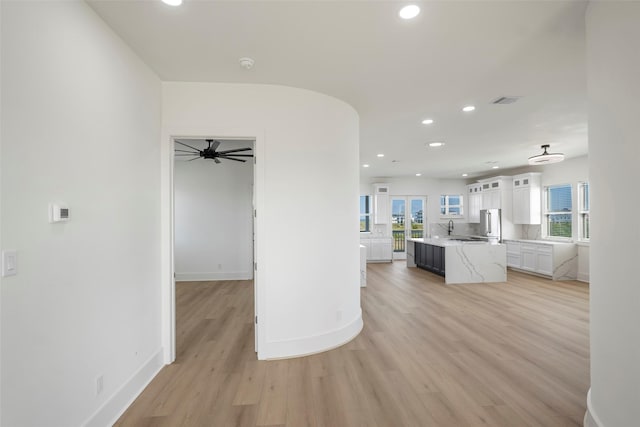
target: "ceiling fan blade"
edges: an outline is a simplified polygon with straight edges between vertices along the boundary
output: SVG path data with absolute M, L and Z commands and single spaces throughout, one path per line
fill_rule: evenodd
M 177 140 L 175 140 L 175 142 L 182 145 L 197 151 L 199 152 L 200 150 L 196 148 L 181 142 Z
M 234 149 L 217 152 L 220 154 L 226 154 L 236 152 L 249 151 L 253 149 L 249 147 L 246 148 Z
M 175 152 L 191 153 L 198 154 L 199 154 L 199 151 L 196 152 L 184 150 L 176 149 Z
M 231 157 L 223 156 L 219 156 L 219 158 L 232 160 L 240 162 L 246 162 L 246 160 L 238 159 Z
M 215 163 L 218 164 L 222 162 L 217 158 L 214 158 Z
M 212 144 L 211 145 L 211 149 L 212 147 L 213 151 L 217 150 L 218 146 L 219 148 L 220 143 L 221 142 L 216 140 L 212 142 L 214 143 Z
M 190 161 L 188 162 L 199 159 L 201 157 L 199 156 L 197 157 L 196 157 L 187 161 Z
M 227 154 L 234 157 L 255 157 L 251 154 Z M 221 156 L 224 157 L 228 155 L 224 154 Z
M 200 154 L 198 153 L 176 153 L 173 155 L 178 156 L 196 156 L 200 157 Z

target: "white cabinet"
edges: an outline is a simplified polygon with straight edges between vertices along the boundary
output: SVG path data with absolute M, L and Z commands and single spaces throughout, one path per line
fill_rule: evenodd
M 388 184 L 374 184 L 374 191 L 373 210 L 374 224 L 389 224 L 390 215 L 389 211 L 390 209 L 389 188 Z
M 554 268 L 553 257 L 553 246 L 545 244 L 537 244 L 523 243 L 521 246 L 521 258 L 522 262 L 521 267 L 524 270 L 531 271 L 543 275 L 552 276 Z
M 537 245 L 521 245 L 521 269 L 528 271 L 537 272 L 537 250 L 536 252 Z
M 507 186 L 506 177 L 498 177 L 496 178 L 492 178 L 488 180 L 482 180 L 481 183 L 482 200 L 481 207 L 483 209 L 502 209 L 502 192 Z
M 518 242 L 507 241 L 507 266 L 514 268 L 521 268 L 521 244 Z
M 372 238 L 370 239 L 365 239 L 361 240 L 361 244 L 367 247 L 367 262 L 391 262 L 393 253 L 393 238 Z
M 472 184 L 467 186 L 468 203 L 467 204 L 467 217 L 469 223 L 480 223 L 480 211 L 482 208 L 482 188 L 481 184 Z
M 571 243 L 550 242 L 538 241 L 507 241 L 507 266 L 513 268 L 550 277 L 556 280 L 573 280 L 577 278 L 577 248 L 575 244 Z
M 540 173 L 528 173 L 519 175 L 513 177 L 513 220 L 514 224 L 541 224 L 541 196 Z

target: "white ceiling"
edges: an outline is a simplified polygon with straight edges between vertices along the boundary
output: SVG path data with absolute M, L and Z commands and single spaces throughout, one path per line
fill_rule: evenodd
M 494 1 L 432 1 L 420 3 L 422 13 L 414 20 L 404 21 L 396 14 L 404 2 L 390 1 L 185 1 L 181 7 L 168 7 L 158 0 L 138 1 L 88 1 L 91 6 L 164 81 L 201 81 L 279 84 L 309 89 L 335 96 L 353 105 L 360 114 L 360 161 L 372 166 L 360 170 L 364 177 L 412 176 L 416 173 L 439 178 L 486 175 L 492 168 L 487 162 L 498 162 L 501 168 L 523 167 L 528 157 L 541 152 L 539 145 L 549 143 L 553 152 L 564 152 L 568 158 L 587 154 L 587 128 L 584 19 L 586 1 Z M 493 99 L 504 96 L 523 97 L 513 105 L 491 105 Z M 256 60 L 252 70 L 241 69 L 237 60 L 246 55 Z M 424 148 L 428 141 L 443 141 L 447 144 L 439 149 Z M 470 103 L 478 108 L 472 113 L 461 113 L 461 108 Z M 434 118 L 434 125 L 420 124 L 423 118 Z

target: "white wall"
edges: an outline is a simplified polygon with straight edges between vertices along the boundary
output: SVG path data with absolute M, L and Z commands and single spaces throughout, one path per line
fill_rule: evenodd
M 166 151 L 172 136 L 205 135 L 251 137 L 256 139 L 257 254 L 258 314 L 259 358 L 273 358 L 297 355 L 324 350 L 347 341 L 357 334 L 362 327 L 359 280 L 358 184 L 359 177 L 358 144 L 358 116 L 354 109 L 337 99 L 313 92 L 281 86 L 201 83 L 163 83 L 163 142 Z
M 360 183 L 360 195 L 373 195 L 373 183 L 389 183 L 390 196 L 427 196 L 426 219 L 426 224 L 437 223 L 446 223 L 450 219 L 440 219 L 440 196 L 444 194 L 466 194 L 466 181 L 457 179 L 438 179 L 423 177 L 389 178 L 379 177 L 381 178 L 363 178 Z M 391 225 L 383 226 L 387 235 L 391 235 Z M 467 219 L 466 218 L 455 219 L 454 222 L 459 223 L 466 223 Z
M 210 160 L 201 159 L 193 161 L 176 160 L 174 174 L 175 204 L 175 264 L 176 280 L 245 280 L 253 278 L 253 261 L 252 224 L 253 163 L 252 159 L 245 163 L 223 160 L 219 165 Z M 219 150 L 253 146 L 253 141 L 220 144 Z
M 638 273 L 640 230 L 637 222 L 640 205 L 637 195 L 638 161 L 640 157 L 640 127 L 638 102 L 640 98 L 638 41 L 640 37 L 640 2 L 591 2 L 587 14 L 587 65 L 588 77 L 590 177 L 592 196 L 590 313 L 591 371 L 591 388 L 588 403 L 587 425 L 599 425 L 603 427 L 640 426 L 640 333 L 640 281 Z
M 161 111 L 160 81 L 83 2 L 2 2 L 2 100 L 1 219 L 2 247 L 19 251 L 19 275 L 1 279 L 2 366 L 2 426 L 50 426 L 107 425 L 160 367 L 160 232 L 159 146 Z M 68 202 L 71 220 L 64 224 L 48 224 L 48 203 L 54 201 Z M 104 391 L 96 397 L 96 377 L 104 375 Z

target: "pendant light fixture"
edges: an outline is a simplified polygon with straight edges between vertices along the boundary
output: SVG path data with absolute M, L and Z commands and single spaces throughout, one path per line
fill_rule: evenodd
M 564 154 L 560 153 L 548 153 L 547 150 L 551 145 L 545 144 L 540 147 L 544 150 L 542 154 L 537 155 L 529 157 L 528 161 L 529 165 L 536 165 L 556 163 L 560 162 L 564 160 Z

